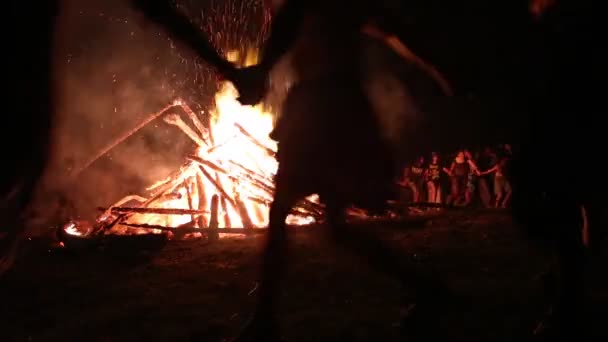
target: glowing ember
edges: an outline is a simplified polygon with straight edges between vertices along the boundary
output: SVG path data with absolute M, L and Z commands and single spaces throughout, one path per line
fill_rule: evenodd
M 64 231 L 69 234 L 71 235 L 80 236 L 82 235 L 77 229 L 75 224 L 73 222 L 69 222 L 64 228 Z
M 145 232 L 160 232 L 169 228 L 187 227 L 192 228 L 260 228 L 268 225 L 268 206 L 272 201 L 274 189 L 273 178 L 278 166 L 274 156 L 278 145 L 268 137 L 273 128 L 273 115 L 265 110 L 263 106 L 243 106 L 236 100 L 238 93 L 230 83 L 225 82 L 215 97 L 216 108 L 208 114 L 212 115 L 208 128 L 204 126 L 193 111 L 180 100 L 173 102 L 188 116 L 194 127 L 186 123 L 180 115 L 168 113 L 164 118 L 165 122 L 178 127 L 199 146 L 179 171 L 147 188 L 150 193 L 148 198 L 137 196 L 125 197 L 112 206 L 97 219 L 98 223 L 111 228 L 110 233 L 138 232 L 138 228 L 145 228 Z M 288 217 L 287 223 L 299 225 L 313 223 L 320 214 L 317 196 L 311 196 Z M 246 65 L 255 63 L 255 54 L 250 53 L 245 60 Z M 237 60 L 239 56 L 231 52 L 230 59 Z M 126 203 L 138 203 L 129 207 L 120 207 Z M 78 231 L 71 228 L 65 232 Z M 168 106 L 167 111 L 174 107 Z
M 85 237 L 91 233 L 93 229 L 93 228 L 88 222 L 82 221 L 72 221 L 63 226 L 63 230 L 69 235 L 81 237 Z

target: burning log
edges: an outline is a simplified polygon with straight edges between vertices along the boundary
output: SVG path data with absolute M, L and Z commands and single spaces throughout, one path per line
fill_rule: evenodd
M 128 202 L 133 200 L 137 201 L 141 203 L 144 203 L 148 200 L 138 195 L 128 195 L 130 196 L 126 196 L 117 202 L 112 205 L 107 209 L 102 210 L 104 211 L 101 217 L 109 216 L 110 214 L 110 209 L 113 207 L 118 207 Z
M 219 182 L 219 181 L 212 177 L 202 165 L 199 165 L 199 169 L 221 194 L 224 197 L 228 200 L 233 207 L 236 207 L 236 205 L 232 199 L 230 197 L 225 191 Z
M 112 213 L 116 213 L 121 214 L 125 213 L 132 214 L 149 214 L 172 215 L 199 215 L 208 213 L 208 211 L 204 211 L 191 209 L 163 208 L 134 207 L 112 207 L 110 209 Z
M 132 129 L 126 132 L 113 141 L 108 145 L 102 149 L 90 159 L 86 162 L 79 168 L 74 170 L 72 174 L 74 178 L 81 173 L 96 161 L 115 147 L 157 118 L 162 115 L 168 110 L 176 106 L 176 103 L 174 103 L 169 105 L 157 112 L 151 114 L 143 121 L 138 125 Z
M 212 122 L 212 114 L 211 116 L 208 112 L 207 115 L 204 117 L 205 125 L 203 126 L 208 127 L 212 127 L 211 120 Z M 213 133 L 212 129 L 208 130 L 208 139 L 211 145 L 215 145 L 215 141 Z
M 200 133 L 200 135 L 207 145 L 208 130 L 204 127 L 204 126 L 197 116 L 187 104 L 181 102 L 180 106 L 182 109 L 188 116 Z
M 125 223 L 124 226 L 131 228 L 138 229 L 142 229 L 159 230 L 167 232 L 171 232 L 175 234 L 179 231 L 182 235 L 194 233 L 208 234 L 208 236 L 217 235 L 219 238 L 219 234 L 233 234 L 237 235 L 239 234 L 244 235 L 261 234 L 265 233 L 265 229 L 226 229 L 218 228 L 214 229 L 210 228 L 205 229 L 201 229 L 193 227 L 182 227 L 178 228 L 172 227 L 168 227 L 160 225 L 144 224 L 137 224 Z
M 297 204 L 307 211 L 314 213 L 318 216 L 322 216 L 323 211 L 323 207 L 322 206 L 307 199 L 304 199 Z
M 210 154 L 214 152 L 220 148 L 227 144 L 238 136 L 234 135 L 224 141 L 210 148 L 206 151 L 206 154 Z
M 223 228 L 230 229 L 232 225 L 232 224 L 228 211 L 227 205 L 227 201 L 226 197 L 222 196 L 220 198 L 220 203 L 224 217 L 224 223 L 225 227 Z M 234 207 L 238 212 L 238 207 L 235 202 Z
M 235 166 L 236 166 L 242 170 L 247 175 L 253 180 L 259 181 L 262 184 L 266 187 L 270 189 L 274 192 L 274 188 L 272 185 L 268 185 L 268 182 L 272 183 L 272 180 L 267 177 L 263 175 L 261 175 L 239 163 L 235 162 L 231 160 L 230 163 Z
M 254 228 L 254 226 L 247 210 L 244 203 L 242 202 L 238 196 L 235 199 L 240 217 L 242 222 L 245 229 L 250 229 Z
M 149 200 L 145 202 L 142 206 L 146 206 L 160 198 L 164 194 L 173 191 L 176 187 L 180 185 L 190 172 L 189 167 L 185 167 L 180 169 L 180 173 L 176 174 L 174 179 L 171 180 L 164 185 L 160 187 L 154 192 Z
M 212 195 L 211 204 L 211 214 L 210 218 L 209 229 L 213 230 L 217 230 L 219 225 L 218 218 L 218 213 L 219 205 L 218 201 L 219 199 L 217 194 Z M 219 234 L 211 234 L 210 232 L 209 236 L 208 236 L 210 240 L 215 240 L 219 239 Z
M 150 186 L 146 188 L 146 191 L 152 191 L 162 186 L 175 181 L 182 178 L 181 176 L 184 174 L 185 170 L 186 170 L 191 166 L 190 162 L 183 164 L 178 170 L 172 173 L 164 179 L 157 182 Z
M 187 199 L 188 203 L 188 207 L 190 210 L 194 210 L 193 208 L 193 204 L 191 192 L 190 187 L 190 183 L 188 179 L 187 178 L 184 182 L 184 186 L 186 190 Z M 196 216 L 195 218 L 195 214 L 191 214 L 191 221 L 194 222 L 195 222 Z
M 206 202 L 205 190 L 204 188 L 203 181 L 199 173 L 197 173 L 196 176 L 197 189 L 198 193 L 199 202 L 198 207 L 199 211 L 202 211 Z M 206 225 L 205 219 L 204 215 L 199 215 L 198 222 L 198 226 L 203 229 Z
M 106 224 L 105 223 L 102 225 L 102 229 L 105 231 L 109 231 L 110 230 L 117 225 L 122 223 L 127 217 L 128 219 L 128 214 L 121 214 L 117 216 L 115 220 L 110 222 Z
M 211 168 L 215 171 L 220 172 L 224 174 L 229 174 L 228 171 L 227 171 L 218 165 L 212 162 L 193 155 L 191 155 L 187 157 L 187 158 L 198 164 L 203 166 L 207 166 Z
M 266 146 L 262 143 L 256 138 L 247 131 L 244 127 L 237 123 L 234 123 L 234 125 L 239 131 L 256 145 L 266 151 L 266 152 L 269 156 L 274 157 L 276 156 L 276 152 L 272 149 Z
M 178 127 L 180 129 L 192 140 L 200 147 L 206 146 L 205 141 L 199 136 L 183 121 L 179 115 L 175 114 L 168 114 L 164 119 L 165 122 L 171 125 Z
M 146 207 L 152 203 L 156 201 L 165 197 L 165 198 L 169 196 L 174 197 L 174 194 L 172 193 L 175 189 L 181 183 L 175 182 L 171 183 L 162 188 L 166 191 L 158 191 L 157 194 L 152 197 L 142 204 L 142 207 Z M 166 193 L 169 192 L 169 194 Z
M 303 208 L 294 208 L 290 210 L 290 214 L 296 216 L 305 216 L 309 215 L 313 217 L 318 220 L 322 217 L 322 214 L 315 211 L 307 210 Z M 270 206 L 273 200 L 269 200 L 253 196 L 249 196 L 247 199 L 263 205 Z

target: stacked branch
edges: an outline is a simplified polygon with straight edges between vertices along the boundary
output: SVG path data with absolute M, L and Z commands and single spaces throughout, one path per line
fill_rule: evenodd
M 269 158 L 274 158 L 276 151 L 266 145 L 240 124 L 234 123 L 234 134 L 228 139 L 214 145 L 214 136 L 213 127 L 209 120 L 200 120 L 196 113 L 180 101 L 176 101 L 173 106 L 169 106 L 162 111 L 163 121 L 177 128 L 192 140 L 197 147 L 197 152 L 187 157 L 185 163 L 177 170 L 164 179 L 147 188 L 148 197 L 129 195 L 107 208 L 103 209 L 103 214 L 99 216 L 97 221 L 106 232 L 118 229 L 126 233 L 133 230 L 154 231 L 158 233 L 168 231 L 181 235 L 206 231 L 210 237 L 217 231 L 239 233 L 245 234 L 262 226 L 260 217 L 267 217 L 268 209 L 275 191 L 271 173 L 261 168 L 255 161 L 252 167 L 247 166 L 235 156 L 222 154 L 223 148 L 233 143 L 243 145 Z M 323 210 L 322 206 L 310 200 L 303 200 L 291 212 L 292 216 L 302 218 L 303 223 L 321 220 Z M 168 111 L 179 107 L 192 122 L 193 128 L 178 114 Z M 240 221 L 240 225 L 233 227 L 236 221 Z M 155 118 L 162 115 L 155 114 Z

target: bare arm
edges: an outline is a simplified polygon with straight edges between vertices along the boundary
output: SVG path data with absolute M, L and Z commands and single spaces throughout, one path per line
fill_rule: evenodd
M 480 172 L 480 176 L 486 175 L 497 171 L 498 167 L 496 164 L 495 166 L 490 169 L 483 172 Z
M 476 164 L 473 160 L 469 159 L 468 162 L 474 174 L 478 175 L 476 176 L 481 176 L 481 174 Z
M 447 174 L 450 176 L 452 176 L 453 168 L 454 170 L 455 165 L 456 164 L 452 163 L 449 169 L 445 167 L 442 170 Z
M 288 0 L 279 10 L 273 20 L 270 31 L 270 35 L 264 47 L 262 55 L 262 59 L 260 66 L 265 72 L 269 72 L 278 61 L 290 48 L 296 39 L 300 27 L 302 23 L 307 5 L 307 0 Z
M 202 58 L 219 71 L 225 77 L 230 79 L 234 71 L 234 66 L 219 55 L 216 49 L 212 47 L 204 33 L 196 29 L 190 22 L 188 18 L 171 5 L 169 1 L 165 0 L 132 0 L 131 2 L 135 8 L 139 10 L 145 14 L 147 18 L 160 25 L 169 32 L 171 36 L 198 52 Z
M 451 96 L 453 95 L 453 90 L 446 78 L 431 64 L 422 59 L 409 49 L 396 35 L 388 33 L 382 30 L 377 25 L 370 23 L 363 27 L 362 32 L 371 37 L 382 41 L 397 54 L 405 60 L 415 65 L 430 76 L 439 86 L 446 95 Z

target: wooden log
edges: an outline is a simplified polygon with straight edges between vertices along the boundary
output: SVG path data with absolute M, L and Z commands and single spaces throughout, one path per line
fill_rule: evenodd
M 170 227 L 159 225 L 143 224 L 139 224 L 125 223 L 122 225 L 129 228 L 138 229 L 161 230 L 161 231 L 177 233 L 178 231 L 182 234 L 198 233 L 203 234 L 207 234 L 208 236 L 217 235 L 218 239 L 220 234 L 249 235 L 253 235 L 264 234 L 267 229 L 249 229 L 239 228 L 225 229 L 219 228 L 215 229 L 209 228 L 202 229 L 190 226 L 190 227 L 185 226 L 177 228 L 178 227 Z
M 233 136 L 218 144 L 214 145 L 210 148 L 206 150 L 206 154 L 210 154 L 217 150 L 218 149 L 224 146 L 231 141 L 237 137 L 237 135 L 233 135 Z
M 260 204 L 268 206 L 272 203 L 272 200 L 268 200 L 260 197 L 254 196 L 248 196 L 247 199 L 257 203 Z
M 258 221 L 259 222 L 263 222 L 265 218 L 264 212 L 268 212 L 268 210 L 263 211 L 262 209 L 263 207 L 259 205 L 254 205 L 254 209 L 255 215 Z M 266 207 L 265 209 L 267 209 Z
M 216 178 L 213 177 L 202 165 L 198 165 L 200 170 L 205 177 L 212 183 L 218 192 L 228 200 L 233 207 L 237 206 L 234 202 L 226 192 Z
M 97 153 L 90 159 L 85 162 L 81 167 L 73 170 L 72 175 L 72 179 L 76 179 L 79 174 L 81 173 L 96 161 L 115 147 L 127 139 L 141 129 L 157 118 L 176 105 L 175 103 L 168 105 L 159 111 L 151 114 L 147 116 L 145 120 L 113 141 L 102 149 Z
M 123 220 L 129 217 L 128 216 L 127 214 L 117 215 L 116 219 L 108 224 L 102 226 L 102 230 L 104 231 L 108 231 L 110 230 L 118 224 L 122 224 Z
M 246 207 L 244 203 L 241 201 L 239 196 L 236 196 L 235 200 L 237 204 L 238 211 L 241 218 L 241 220 L 245 229 L 250 229 L 254 228 L 254 226 Z
M 104 209 L 102 214 L 98 216 L 98 220 L 101 217 L 110 215 L 111 214 L 109 210 L 109 208 L 120 206 L 124 204 L 133 200 L 134 200 L 141 203 L 144 203 L 148 200 L 138 195 L 130 195 L 124 197 L 118 201 L 113 204 L 108 208 Z
M 214 170 L 215 171 L 220 172 L 227 175 L 230 174 L 226 170 L 215 163 L 208 160 L 203 159 L 197 156 L 191 155 L 186 158 L 200 165 L 206 166 Z
M 183 182 L 183 181 L 188 175 L 190 171 L 192 166 L 190 164 L 189 166 L 180 168 L 180 172 L 176 173 L 176 177 L 172 180 L 164 185 L 156 189 L 148 200 L 142 204 L 142 207 L 145 207 L 149 205 L 153 202 L 159 199 L 162 195 L 172 191 Z
M 211 211 L 209 227 L 212 231 L 217 231 L 218 229 L 219 224 L 218 220 L 219 198 L 217 194 L 214 194 L 211 199 L 211 207 L 210 209 Z M 219 239 L 219 234 L 217 234 L 209 233 L 208 237 L 211 241 Z
M 272 183 L 273 181 L 272 179 L 264 175 L 262 175 L 239 163 L 235 161 L 231 160 L 229 161 L 232 165 L 236 166 L 248 174 L 249 174 L 261 180 L 264 180 L 265 182 Z
M 208 131 L 204 126 L 197 116 L 188 105 L 182 102 L 180 106 L 183 111 L 185 112 L 199 132 L 202 138 L 206 145 L 209 145 L 207 140 L 208 138 Z
M 274 195 L 274 188 L 258 180 L 250 178 L 246 175 L 245 174 L 245 179 L 249 181 L 249 184 L 262 191 L 271 197 Z
M 236 166 L 244 172 L 246 178 L 256 185 L 259 188 L 272 195 L 274 192 L 274 186 L 272 186 L 272 180 L 267 179 L 267 177 L 260 175 L 239 163 L 232 161 L 229 162 L 233 165 Z
M 161 180 L 146 188 L 146 191 L 152 191 L 171 182 L 173 182 L 180 178 L 184 172 L 184 170 L 187 170 L 191 165 L 190 161 L 185 163 L 186 164 L 181 165 L 179 169 L 173 172 L 168 176 L 165 179 Z M 157 193 L 155 191 L 155 193 L 153 195 Z
M 199 202 L 198 207 L 198 211 L 202 211 L 206 208 L 205 207 L 207 201 L 202 177 L 198 172 L 196 175 L 197 189 Z M 199 215 L 197 223 L 198 223 L 199 228 L 203 228 L 206 227 L 205 216 L 206 215 Z
M 297 206 L 318 216 L 322 216 L 323 214 L 324 208 L 318 204 L 315 203 L 307 199 L 303 199 L 296 204 Z
M 274 158 L 276 156 L 276 152 L 272 149 L 266 146 L 251 134 L 241 125 L 237 123 L 234 123 L 234 126 L 245 136 L 256 145 L 262 149 L 270 156 Z
M 220 203 L 224 216 L 224 229 L 229 229 L 232 227 L 232 223 L 228 212 L 227 204 L 227 200 L 224 196 L 220 196 Z M 238 210 L 238 207 L 235 202 L 234 208 Z
M 123 217 L 128 214 L 148 214 L 171 215 L 200 215 L 199 218 L 205 214 L 210 214 L 209 228 L 213 228 L 214 225 L 219 228 L 219 223 L 218 219 L 219 215 L 219 210 L 214 215 L 213 210 L 213 198 L 212 196 L 211 210 L 193 210 L 185 209 L 163 208 L 149 208 L 127 207 L 115 207 L 110 209 L 114 214 L 119 214 Z M 290 214 L 298 216 L 305 216 L 309 215 L 316 218 L 317 213 L 312 213 L 307 211 L 303 212 L 298 210 L 298 208 L 290 209 Z M 97 210 L 104 211 L 109 209 L 98 207 Z M 220 205 L 219 197 L 215 200 L 218 201 L 217 208 L 219 209 Z M 215 215 L 215 221 L 213 220 Z
M 296 207 L 292 208 L 289 213 L 292 215 L 299 216 L 312 216 L 315 220 L 319 220 L 323 217 L 322 213 L 318 213 L 314 211 L 310 211 L 303 208 L 300 208 L 296 206 Z M 248 199 L 257 203 L 264 205 L 269 206 L 272 204 L 272 200 L 267 200 L 257 197 L 250 196 Z M 262 216 L 258 212 L 258 217 Z
M 213 130 L 211 129 L 212 125 L 212 116 L 210 113 L 206 113 L 203 120 L 204 122 L 204 124 L 208 131 L 208 139 L 210 143 L 211 146 L 215 145 L 215 140 L 213 134 Z
M 209 213 L 206 211 L 202 211 L 191 209 L 164 208 L 133 207 L 112 207 L 110 212 L 119 214 L 123 213 L 138 214 L 148 214 L 171 215 L 199 215 Z
M 193 205 L 193 201 L 191 193 L 190 184 L 191 184 L 190 179 L 186 179 L 185 181 L 184 179 L 184 186 L 186 190 L 187 199 L 188 203 L 188 207 L 190 210 L 194 210 Z M 196 215 L 195 214 L 191 214 L 191 221 L 194 222 L 195 222 L 196 219 Z
M 170 114 L 164 117 L 164 121 L 169 124 L 178 127 L 183 132 L 194 142 L 200 147 L 205 147 L 206 145 L 205 141 L 199 136 L 183 121 L 179 115 L 175 114 Z

